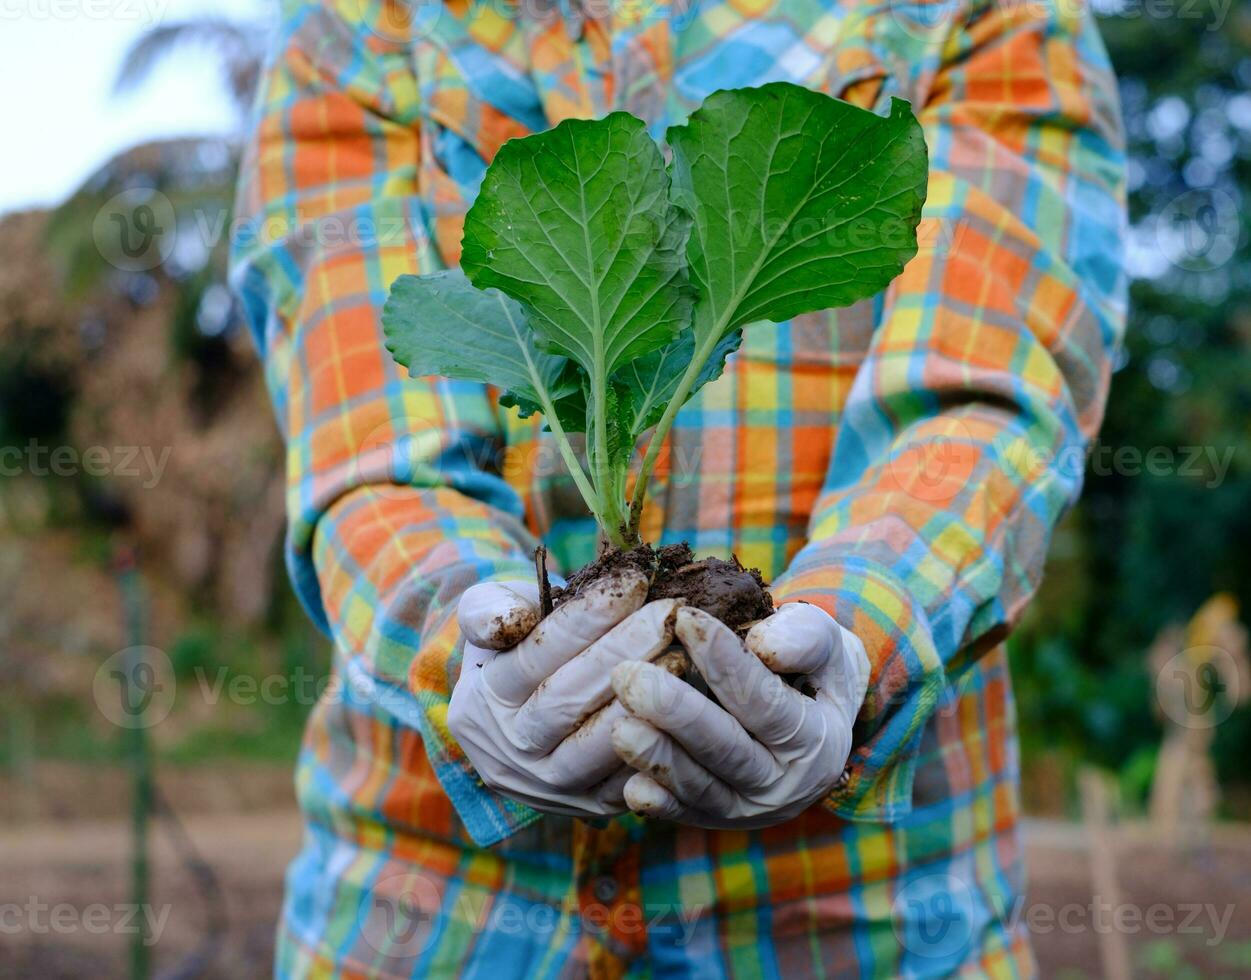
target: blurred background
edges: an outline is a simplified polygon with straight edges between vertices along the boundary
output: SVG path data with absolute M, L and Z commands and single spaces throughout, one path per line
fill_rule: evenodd
M 324 684 L 329 651 L 298 610 L 281 570 L 282 453 L 256 360 L 223 275 L 235 162 L 273 11 L 258 0 L 110 0 L 106 3 L 35 0 L 0 11 L 0 85 L 5 143 L 0 172 L 0 977 L 259 976 L 267 972 L 284 865 L 299 841 L 291 774 L 304 718 Z M 1035 939 L 1046 976 L 1251 976 L 1251 706 L 1245 635 L 1251 597 L 1251 241 L 1245 216 L 1251 191 L 1251 8 L 1224 0 L 1101 0 L 1098 17 L 1119 76 L 1131 151 L 1131 322 L 1103 432 L 1088 458 L 1085 496 L 1056 533 L 1043 592 L 1011 644 L 1020 714 L 1031 887 L 1025 907 Z M 1056 911 L 1101 902 L 1130 912 L 1120 928 L 1058 925 Z M 161 228 L 157 246 L 127 241 L 127 229 Z

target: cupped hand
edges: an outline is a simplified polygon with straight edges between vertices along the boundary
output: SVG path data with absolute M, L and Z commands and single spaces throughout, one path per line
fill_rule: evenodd
M 862 643 L 817 606 L 792 602 L 755 625 L 743 640 L 714 617 L 688 606 L 676 613 L 675 633 L 718 701 L 651 664 L 631 660 L 613 668 L 612 686 L 628 714 L 613 725 L 612 742 L 620 758 L 636 771 L 623 788 L 628 807 L 645 815 L 711 828 L 754 828 L 772 825 L 797 815 L 829 792 L 841 776 L 852 747 L 852 728 L 867 689 L 869 662 Z M 780 675 L 798 675 L 793 685 Z
M 612 746 L 612 727 L 626 712 L 614 699 L 610 678 L 613 667 L 628 660 L 660 657 L 672 642 L 677 600 L 645 601 L 649 583 L 641 573 L 630 570 L 600 580 L 540 621 L 537 588 L 527 583 L 482 583 L 465 591 L 457 611 L 465 644 L 462 671 L 452 693 L 447 727 L 487 786 L 546 812 L 580 816 L 604 816 L 625 812 L 623 786 L 632 773 L 619 760 Z

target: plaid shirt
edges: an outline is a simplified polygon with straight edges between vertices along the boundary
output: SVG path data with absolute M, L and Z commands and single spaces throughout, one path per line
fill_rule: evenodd
M 313 711 L 298 771 L 306 844 L 290 870 L 276 971 L 285 976 L 662 976 L 1032 975 L 1035 967 L 1013 904 L 1022 892 L 1014 706 L 1001 642 L 1037 587 L 1052 526 L 1080 490 L 1084 448 L 1098 427 L 1122 320 L 1123 148 L 1112 77 L 1091 17 L 1077 4 L 926 0 L 600 0 L 596 7 L 477 1 L 397 7 L 366 0 L 286 1 L 243 172 L 233 274 L 261 350 L 288 452 L 291 574 L 304 603 L 334 639 L 336 683 Z M 761 567 L 778 599 L 817 602 L 864 640 L 874 668 L 847 773 L 825 801 L 789 823 L 761 831 L 707 831 L 624 816 L 599 826 L 541 814 L 486 790 L 446 729 L 447 703 L 461 664 L 455 602 L 470 583 L 532 576 L 531 550 L 540 537 L 566 571 L 592 556 L 595 529 L 541 426 L 500 407 L 492 388 L 438 378 L 406 380 L 383 349 L 379 311 L 396 276 L 456 264 L 463 218 L 490 158 L 507 138 L 625 107 L 661 133 L 716 89 L 788 79 L 881 111 L 892 95 L 910 99 L 925 127 L 932 167 L 918 255 L 883 295 L 848 309 L 750 328 L 724 374 L 681 410 L 651 488 L 643 535 Z

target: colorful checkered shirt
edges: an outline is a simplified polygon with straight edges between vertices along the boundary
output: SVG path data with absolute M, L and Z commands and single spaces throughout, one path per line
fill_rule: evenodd
M 1022 891 L 1014 705 L 1001 642 L 1037 588 L 1052 527 L 1080 490 L 1083 450 L 1098 428 L 1123 318 L 1123 146 L 1112 75 L 1091 18 L 1079 3 L 954 0 L 649 0 L 484 0 L 392 6 L 368 0 L 286 1 L 243 169 L 233 274 L 258 342 L 288 451 L 291 573 L 302 600 L 334 640 L 336 681 L 312 714 L 297 776 L 306 840 L 289 873 L 276 970 L 281 977 L 816 976 L 1031 975 L 1035 970 L 1024 928 L 1011 914 Z M 407 380 L 383 348 L 379 311 L 396 276 L 456 264 L 464 212 L 499 145 L 564 119 L 630 109 L 660 134 L 716 89 L 790 80 L 882 111 L 893 95 L 910 100 L 924 126 L 932 165 L 919 254 L 881 296 L 848 309 L 750 328 L 726 372 L 681 411 L 651 488 L 643 535 L 762 568 L 777 599 L 817 602 L 864 640 L 874 667 L 847 774 L 822 803 L 785 825 L 759 831 L 708 831 L 625 816 L 598 826 L 543 814 L 486 790 L 445 727 L 449 694 L 460 668 L 456 599 L 470 583 L 530 577 L 538 538 L 566 571 L 592 556 L 595 530 L 547 434 L 499 405 L 493 388 L 438 378 Z

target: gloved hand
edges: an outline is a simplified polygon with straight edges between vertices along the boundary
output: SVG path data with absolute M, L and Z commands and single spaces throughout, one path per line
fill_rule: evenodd
M 703 827 L 752 828 L 772 825 L 797 815 L 829 792 L 842 774 L 852 746 L 852 726 L 866 693 L 870 666 L 862 643 L 817 606 L 792 602 L 750 629 L 745 642 L 718 620 L 696 608 L 682 607 L 676 615 L 676 634 L 721 706 L 692 686 L 646 663 L 628 662 L 613 668 L 613 689 L 630 714 L 613 727 L 613 744 L 622 760 L 638 771 L 623 788 L 626 802 L 635 812 Z M 778 675 L 802 674 L 795 687 Z
M 462 670 L 451 696 L 447 726 L 487 786 L 543 811 L 580 816 L 599 816 L 625 812 L 623 787 L 631 772 L 621 764 L 612 747 L 611 726 L 626 713 L 612 698 L 610 670 L 626 659 L 660 657 L 672 642 L 677 600 L 660 600 L 644 605 L 649 583 L 642 574 L 631 570 L 599 581 L 539 622 L 537 586 L 520 583 L 483 583 L 467 589 L 458 606 L 458 621 L 466 640 Z

